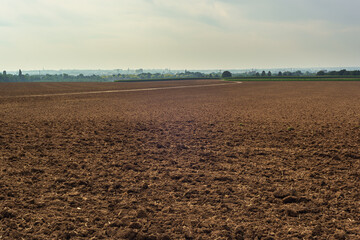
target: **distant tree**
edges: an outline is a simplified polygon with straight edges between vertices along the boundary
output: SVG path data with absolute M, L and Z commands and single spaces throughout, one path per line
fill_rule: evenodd
M 193 73 L 194 76 L 198 78 L 204 77 L 202 76 L 204 75 L 200 72 L 197 72 Z M 230 75 L 229 77 L 231 77 L 231 72 Z
M 297 76 L 300 76 L 304 74 L 299 70 L 295 72 L 296 77 Z
M 342 69 L 344 70 L 340 70 L 339 73 L 340 76 L 345 75 L 347 75 L 347 73 L 346 69 Z
M 278 76 L 282 76 L 283 75 L 281 71 L 279 71 Z
M 271 71 L 270 70 L 267 74 L 267 76 L 271 77 L 272 75 Z
M 224 71 L 222 74 L 222 78 L 225 78 L 232 77 L 232 76 L 231 72 L 227 71 Z
M 1 73 L 0 76 L 0 81 L 5 82 L 7 81 L 8 77 L 6 71 L 4 70 L 1 76 Z
M 360 75 L 360 71 L 359 70 L 349 71 L 345 70 L 347 69 L 343 69 L 339 71 L 330 71 L 328 72 L 324 71 L 320 71 L 316 74 L 319 76 L 325 76 L 323 75 L 330 76 L 328 75 L 333 76 L 356 76 Z
M 151 73 L 142 73 L 138 75 L 140 79 L 150 79 L 151 77 Z
M 259 72 L 256 72 L 255 76 L 258 77 L 260 76 Z
M 143 69 L 138 69 L 134 71 L 136 72 L 134 73 L 138 74 L 142 74 L 143 73 Z
M 21 80 L 25 79 L 24 78 L 23 74 L 22 73 L 21 69 L 19 69 L 18 79 Z
M 261 76 L 264 77 L 266 76 L 266 72 L 264 71 L 262 71 Z
M 354 72 L 353 70 L 353 75 L 359 76 L 360 74 L 360 70 L 355 70 Z

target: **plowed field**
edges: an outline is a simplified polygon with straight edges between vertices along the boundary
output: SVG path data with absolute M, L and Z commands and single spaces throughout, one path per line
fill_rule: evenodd
M 360 82 L 262 82 L 226 83 L 215 80 L 138 83 L 0 83 L 0 239 L 237 239 L 360 239 Z

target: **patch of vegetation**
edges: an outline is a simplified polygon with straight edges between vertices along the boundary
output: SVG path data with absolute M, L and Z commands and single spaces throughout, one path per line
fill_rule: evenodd
M 340 71 L 334 71 L 328 72 L 324 70 L 317 73 L 312 73 L 308 72 L 304 73 L 300 71 L 296 71 L 292 72 L 288 71 L 275 73 L 262 71 L 261 73 L 256 71 L 252 71 L 240 74 L 235 74 L 231 77 L 223 77 L 223 79 L 230 81 L 360 81 L 360 71 L 358 70 L 352 71 L 348 71 L 344 69 Z
M 234 77 L 230 78 L 227 78 L 223 80 L 230 81 L 360 81 L 360 77 L 340 77 L 342 78 L 336 77 Z
M 222 78 L 228 78 L 232 77 L 232 73 L 228 71 L 224 71 L 222 74 Z
M 348 71 L 345 69 L 338 71 L 332 71 L 328 72 L 324 70 L 317 72 L 317 76 L 342 76 L 340 77 L 347 76 L 355 76 L 360 77 L 360 70 L 350 71 Z

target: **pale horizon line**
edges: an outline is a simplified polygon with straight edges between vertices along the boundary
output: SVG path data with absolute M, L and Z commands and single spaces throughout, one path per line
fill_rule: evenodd
M 148 70 L 158 70 L 181 71 L 215 71 L 213 72 L 230 70 L 241 71 L 255 70 L 288 69 L 295 69 L 293 70 L 302 69 L 319 69 L 323 70 L 332 69 L 341 69 L 339 68 L 345 69 L 349 68 L 350 69 L 356 69 L 356 68 L 360 69 L 360 66 L 333 66 L 323 67 L 315 66 L 313 67 L 268 67 L 260 68 L 262 67 L 240 68 L 195 68 L 191 69 L 187 68 L 166 68 L 168 67 L 160 68 L 140 68 L 142 67 L 136 68 L 70 68 L 48 69 L 44 68 L 40 69 L 24 69 L 20 68 L 15 70 L 13 69 L 10 70 L 4 69 L 0 71 L 13 72 L 18 72 L 20 69 L 22 72 L 43 71 L 116 71 L 120 70 L 122 71 L 133 70 L 137 70 L 142 69 L 143 71 Z

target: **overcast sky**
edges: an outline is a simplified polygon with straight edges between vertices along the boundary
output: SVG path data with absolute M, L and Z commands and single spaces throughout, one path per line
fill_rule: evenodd
M 180 0 L 1 0 L 0 15 L 0 69 L 15 70 L 20 68 L 25 70 L 38 69 L 107 69 L 148 68 L 194 69 L 228 69 L 292 67 L 341 67 L 360 66 L 360 0 L 354 0 Z

